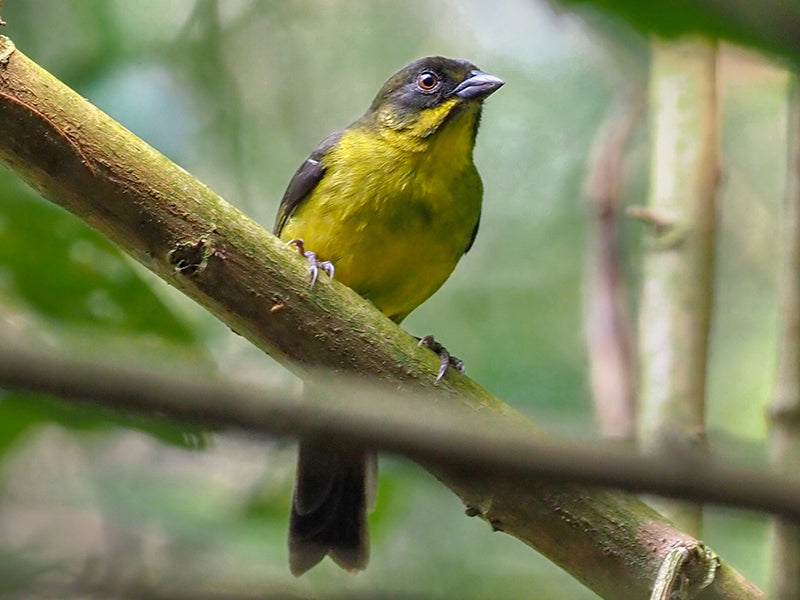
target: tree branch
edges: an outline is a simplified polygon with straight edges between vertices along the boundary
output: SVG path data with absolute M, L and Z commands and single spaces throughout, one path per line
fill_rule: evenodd
M 461 475 L 502 477 L 522 481 L 575 483 L 616 488 L 773 513 L 800 519 L 800 484 L 791 477 L 767 473 L 755 466 L 731 468 L 726 460 L 713 460 L 705 454 L 684 454 L 666 459 L 623 450 L 617 442 L 570 443 L 534 434 L 528 426 L 498 416 L 466 412 L 451 404 L 431 404 L 428 398 L 356 379 L 317 372 L 317 388 L 326 394 L 310 402 L 281 388 L 245 386 L 226 380 L 207 380 L 204 375 L 167 374 L 121 364 L 89 362 L 28 349 L 0 337 L 0 388 L 45 393 L 79 404 L 206 426 L 234 428 L 261 435 L 303 437 L 325 436 L 403 455 L 442 471 L 451 469 Z
M 620 440 L 634 440 L 636 436 L 636 361 L 627 300 L 627 290 L 620 249 L 621 239 L 620 225 L 625 151 L 630 137 L 642 114 L 643 92 L 636 87 L 631 87 L 620 98 L 596 134 L 586 182 L 586 198 L 592 214 L 589 250 L 586 257 L 585 312 L 587 347 L 590 366 L 590 378 L 595 414 L 604 435 Z
M 189 175 L 16 51 L 0 69 L 0 158 L 46 197 L 85 220 L 162 278 L 199 302 L 231 327 L 302 376 L 313 366 L 376 377 L 402 389 L 426 393 L 467 413 L 491 414 L 520 425 L 521 417 L 466 377 L 451 375 L 434 388 L 437 358 L 348 288 L 325 279 L 309 289 L 305 263 L 275 238 Z M 635 498 L 619 493 L 537 482 L 523 482 L 491 473 L 465 474 L 460 469 L 436 468 L 433 472 L 483 518 L 542 552 L 601 596 L 620 600 L 646 597 L 670 544 L 697 544 Z M 709 598 L 763 598 L 762 594 L 725 565 L 705 592 Z M 0 54 L 10 46 L 0 38 Z

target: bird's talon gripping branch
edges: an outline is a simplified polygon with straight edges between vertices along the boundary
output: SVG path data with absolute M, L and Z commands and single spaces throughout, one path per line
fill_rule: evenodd
M 334 278 L 335 268 L 331 261 L 321 261 L 315 252 L 306 250 L 304 246 L 304 240 L 301 238 L 296 238 L 287 242 L 285 246 L 295 246 L 300 254 L 306 258 L 309 262 L 309 272 L 311 276 L 311 286 L 314 286 L 318 278 L 319 272 L 321 270 L 328 274 L 331 279 Z
M 427 335 L 419 339 L 418 345 L 429 348 L 440 357 L 440 367 L 436 378 L 435 383 L 439 382 L 445 374 L 449 368 L 454 368 L 461 373 L 465 373 L 465 366 L 462 360 L 450 354 L 444 346 L 435 340 L 433 335 Z
M 304 240 L 301 238 L 297 238 L 290 240 L 285 243 L 285 247 L 291 246 L 295 246 L 300 254 L 303 255 L 305 251 L 304 246 Z

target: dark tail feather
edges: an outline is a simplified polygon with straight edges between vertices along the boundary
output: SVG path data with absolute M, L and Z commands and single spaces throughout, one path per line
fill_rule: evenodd
M 290 569 L 295 576 L 301 575 L 329 555 L 341 567 L 348 570 L 360 570 L 365 568 L 369 558 L 368 535 L 366 517 L 367 502 L 366 473 L 368 458 L 368 452 L 339 446 L 335 442 L 315 440 L 300 442 L 297 472 L 289 526 L 289 547 Z

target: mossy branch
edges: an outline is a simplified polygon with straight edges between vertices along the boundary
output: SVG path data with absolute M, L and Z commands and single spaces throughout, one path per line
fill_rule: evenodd
M 7 60 L 0 67 L 0 159 L 47 198 L 82 218 L 159 276 L 201 304 L 237 332 L 302 376 L 311 366 L 375 377 L 400 388 L 426 391 L 468 413 L 480 411 L 521 424 L 519 415 L 465 376 L 449 375 L 439 386 L 433 386 L 438 359 L 352 291 L 326 279 L 309 289 L 305 263 L 272 235 L 217 196 L 212 191 L 58 81 L 0 38 L 0 56 L 6 50 Z M 665 555 L 676 545 L 698 546 L 698 542 L 683 534 L 634 497 L 620 493 L 542 482 L 532 485 L 491 474 L 465 476 L 463 470 L 439 468 L 434 473 L 470 506 L 480 508 L 480 516 L 543 553 L 605 599 L 647 598 Z M 724 563 L 702 595 L 709 598 L 763 598 L 762 594 Z

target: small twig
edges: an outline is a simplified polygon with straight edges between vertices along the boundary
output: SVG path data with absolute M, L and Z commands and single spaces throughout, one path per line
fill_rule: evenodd
M 627 215 L 644 223 L 652 227 L 654 231 L 657 235 L 661 235 L 675 226 L 674 218 L 656 209 L 642 206 L 631 206 L 626 209 Z
M 669 250 L 677 248 L 682 245 L 693 230 L 688 224 L 679 224 L 674 217 L 656 208 L 640 206 L 631 206 L 626 209 L 626 215 L 639 221 L 649 226 L 651 237 L 646 243 L 646 249 L 660 251 Z

